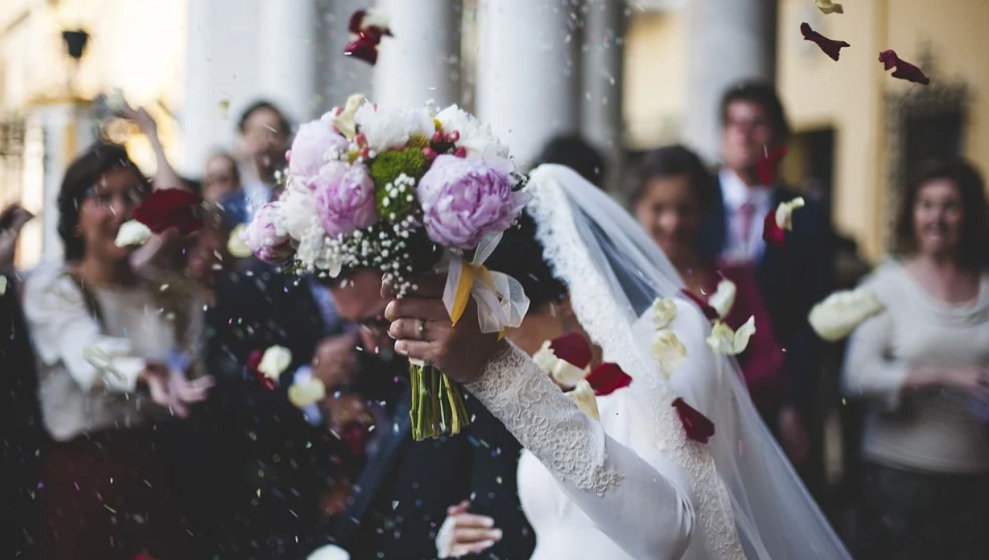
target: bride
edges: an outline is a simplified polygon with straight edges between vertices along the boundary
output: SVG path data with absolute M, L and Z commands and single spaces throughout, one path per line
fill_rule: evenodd
M 659 558 L 721 559 L 850 558 L 760 420 L 743 386 L 734 360 L 713 353 L 704 343 L 711 326 L 696 305 L 679 295 L 683 285 L 668 261 L 617 203 L 566 167 L 545 164 L 531 173 L 528 189 L 532 196 L 522 228 L 509 231 L 487 265 L 520 279 L 533 304 L 522 326 L 503 338 L 481 333 L 475 317 L 467 316 L 452 327 L 442 300 L 442 282 L 422 281 L 415 296 L 392 300 L 386 310 L 397 352 L 434 364 L 463 385 L 512 432 L 525 448 L 517 470 L 521 503 L 536 532 L 537 546 L 532 558 L 654 559 Z M 597 400 L 601 421 L 586 416 L 529 357 L 544 341 L 576 330 L 599 347 L 600 359 L 616 363 L 633 378 L 631 384 Z M 654 335 L 650 307 L 657 298 L 675 298 L 676 315 L 670 327 L 686 348 L 687 358 L 667 378 L 649 353 Z M 460 555 L 490 546 L 489 531 L 447 523 L 439 538 L 443 555 Z M 715 424 L 715 435 L 705 445 L 688 439 L 672 403 L 679 396 Z M 450 509 L 451 515 L 466 511 L 466 503 Z

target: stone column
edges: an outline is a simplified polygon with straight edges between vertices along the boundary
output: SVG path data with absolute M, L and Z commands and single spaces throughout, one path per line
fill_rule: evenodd
M 496 135 L 510 146 L 517 162 L 523 166 L 531 164 L 547 140 L 555 134 L 578 131 L 578 102 L 576 96 L 579 68 L 575 51 L 578 35 L 573 28 L 576 19 L 573 8 L 563 3 L 526 0 L 480 0 L 477 93 L 477 112 L 479 117 L 490 123 Z
M 373 68 L 365 62 L 343 56 L 344 47 L 351 41 L 348 25 L 349 17 L 354 11 L 367 8 L 369 4 L 362 0 L 325 0 L 320 4 L 319 35 L 322 46 L 317 54 L 316 61 L 319 79 L 319 90 L 322 95 L 320 110 L 325 111 L 334 106 L 342 106 L 348 96 L 354 93 L 360 93 L 373 98 L 372 83 Z
M 583 137 L 602 152 L 609 169 L 605 181 L 613 185 L 620 172 L 623 127 L 622 106 L 623 47 L 626 27 L 625 3 L 617 0 L 589 0 L 585 16 L 581 80 L 582 84 L 580 130 Z
M 718 161 L 720 131 L 718 109 L 720 98 L 726 88 L 743 79 L 756 78 L 770 81 L 774 79 L 775 25 L 776 2 L 764 0 L 691 0 L 686 6 L 687 26 L 686 38 L 687 74 L 687 101 L 684 117 L 684 135 L 686 142 L 710 161 Z
M 378 4 L 389 12 L 393 37 L 385 37 L 379 49 L 379 59 L 374 71 L 374 97 L 376 101 L 406 109 L 419 107 L 431 99 L 441 108 L 459 100 L 459 63 L 460 27 L 458 3 L 447 0 L 387 0 Z
M 315 0 L 264 0 L 260 3 L 259 90 L 261 95 L 271 100 L 281 107 L 295 124 L 312 119 L 317 110 L 316 53 L 319 45 L 316 39 L 317 25 L 317 12 Z

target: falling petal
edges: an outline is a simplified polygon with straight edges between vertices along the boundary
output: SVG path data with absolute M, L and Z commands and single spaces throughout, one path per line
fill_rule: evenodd
M 301 409 L 318 402 L 326 397 L 326 393 L 325 386 L 321 380 L 311 376 L 309 379 L 293 383 L 288 389 L 288 399 L 296 407 Z
M 633 379 L 621 369 L 617 364 L 613 363 L 605 362 L 593 369 L 587 376 L 585 380 L 590 386 L 594 390 L 594 394 L 601 396 L 609 395 L 616 390 L 628 386 Z
M 819 9 L 825 14 L 830 14 L 834 13 L 839 14 L 843 14 L 843 5 L 839 3 L 835 3 L 830 0 L 816 0 L 816 4 Z
M 595 393 L 590 384 L 585 380 L 581 380 L 574 389 L 565 393 L 570 398 L 577 404 L 578 408 L 588 416 L 597 420 L 600 419 L 598 407 L 597 408 Z
M 717 354 L 730 355 L 735 355 L 739 354 L 745 350 L 751 337 L 755 332 L 754 317 L 750 317 L 737 331 L 732 330 L 728 325 L 720 321 L 716 321 L 712 328 L 711 333 L 706 341 L 710 348 Z
M 188 190 L 173 188 L 156 190 L 141 202 L 133 211 L 134 219 L 147 226 L 153 233 L 161 233 L 173 227 L 177 228 L 180 234 L 186 235 L 200 229 L 203 223 L 199 208 L 202 202 L 202 198 Z
M 769 151 L 768 147 L 764 147 L 764 157 L 759 160 L 754 167 L 761 184 L 765 186 L 771 186 L 775 183 L 779 162 L 787 154 L 787 146 L 781 145 Z
M 660 365 L 660 370 L 667 379 L 687 357 L 687 352 L 686 348 L 673 331 L 666 329 L 660 329 L 656 334 L 650 348 L 652 357 Z
M 800 29 L 804 39 L 813 42 L 818 45 L 820 49 L 832 59 L 838 62 L 840 55 L 840 48 L 849 47 L 849 43 L 828 38 L 815 31 L 806 23 L 802 23 Z
M 715 432 L 714 424 L 706 417 L 701 413 L 689 405 L 681 398 L 676 398 L 671 405 L 675 408 L 688 438 L 703 444 L 706 444 Z
M 735 283 L 727 279 L 722 279 L 718 284 L 715 293 L 708 298 L 708 303 L 717 311 L 719 318 L 724 318 L 728 313 L 732 307 L 735 301 L 737 290 Z
M 881 312 L 885 307 L 872 292 L 864 288 L 860 288 L 853 290 L 836 292 L 814 306 L 810 312 L 808 319 L 811 326 L 822 339 L 829 341 L 836 341 L 849 335 L 857 326 L 870 317 Z
M 151 237 L 153 233 L 146 225 L 136 220 L 129 220 L 121 225 L 117 233 L 115 240 L 115 245 L 119 247 L 140 246 L 147 242 Z
M 667 327 L 676 317 L 676 308 L 675 301 L 671 298 L 659 298 L 652 304 L 653 320 L 655 328 L 660 329 Z
M 889 49 L 879 53 L 879 61 L 883 63 L 885 70 L 895 67 L 895 71 L 892 74 L 893 77 L 924 85 L 928 85 L 930 82 L 929 78 L 916 66 L 900 59 L 893 49 Z

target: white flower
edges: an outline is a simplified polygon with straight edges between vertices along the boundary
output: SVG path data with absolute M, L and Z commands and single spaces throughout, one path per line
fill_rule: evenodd
M 277 344 L 266 349 L 257 368 L 266 377 L 277 381 L 279 377 L 289 366 L 292 360 L 292 354 L 290 350 Z
M 715 353 L 729 355 L 736 355 L 744 351 L 748 343 L 750 338 L 755 332 L 754 317 L 750 317 L 737 331 L 733 331 L 730 327 L 720 321 L 716 321 L 712 328 L 711 334 L 706 341 L 707 343 Z
M 583 379 L 579 381 L 574 389 L 565 393 L 570 398 L 577 404 L 578 408 L 588 416 L 596 420 L 600 420 L 599 411 L 596 402 L 596 398 L 593 389 L 587 381 Z
M 293 183 L 288 188 L 280 200 L 280 205 L 276 220 L 276 224 L 281 232 L 287 233 L 291 238 L 297 241 L 302 239 L 305 234 L 313 225 L 318 224 L 314 197 L 308 190 Z
M 115 245 L 119 247 L 138 246 L 142 245 L 148 241 L 152 235 L 152 231 L 144 224 L 136 220 L 130 220 L 125 222 L 119 227 L 115 241 Z
M 651 308 L 653 313 L 653 321 L 656 329 L 662 329 L 667 327 L 676 318 L 676 304 L 672 298 L 658 298 L 653 304 Z
M 837 13 L 838 14 L 843 14 L 843 5 L 839 3 L 835 3 L 831 0 L 816 0 L 816 4 L 819 9 L 825 14 Z
M 252 250 L 247 244 L 245 238 L 245 232 L 247 228 L 247 224 L 239 224 L 234 227 L 229 236 L 227 244 L 227 250 L 232 257 L 240 259 L 248 257 L 252 255 Z
M 545 341 L 539 351 L 534 354 L 532 358 L 536 365 L 551 376 L 556 382 L 566 387 L 572 387 L 577 385 L 586 378 L 587 372 L 568 362 L 557 357 L 551 347 L 551 341 Z
M 660 366 L 661 371 L 665 377 L 669 378 L 672 373 L 687 357 L 687 352 L 685 347 L 673 331 L 666 329 L 660 329 L 656 334 L 651 347 L 651 354 L 653 358 Z
M 7 287 L 8 281 L 7 283 L 7 278 L 4 276 L 0 275 L 0 296 L 2 296 L 6 293 Z
M 320 379 L 313 377 L 307 379 L 294 382 L 288 389 L 288 400 L 295 406 L 300 409 L 316 403 L 326 397 L 326 392 L 324 383 Z
M 349 140 L 353 140 L 356 135 L 356 131 L 355 114 L 359 108 L 365 104 L 366 98 L 360 94 L 352 94 L 346 100 L 345 105 L 340 114 L 333 118 L 332 122 L 337 129 L 342 135 Z
M 808 318 L 813 330 L 823 339 L 829 341 L 836 341 L 850 334 L 855 328 L 869 317 L 882 311 L 885 307 L 872 292 L 864 288 L 859 288 L 854 290 L 837 292 L 829 296 L 824 300 L 813 307 Z
M 474 116 L 462 110 L 456 105 L 451 105 L 438 113 L 434 118 L 441 124 L 444 134 L 456 131 L 459 135 L 459 139 L 455 142 L 456 146 L 465 148 L 468 157 L 488 158 L 493 157 L 507 158 L 509 154 L 508 148 L 495 137 L 488 124 L 484 124 Z
M 359 107 L 354 115 L 355 122 L 358 127 L 358 131 L 366 137 L 368 146 L 371 150 L 380 153 L 389 149 L 402 148 L 412 135 L 420 135 L 431 138 L 436 129 L 432 118 L 424 108 L 410 111 L 403 111 L 387 106 L 365 103 Z
M 722 279 L 718 284 L 716 291 L 708 299 L 709 305 L 715 309 L 720 317 L 723 318 L 727 315 L 734 303 L 737 291 L 736 285 L 731 281 L 727 279 Z
M 779 228 L 787 230 L 792 230 L 792 215 L 795 210 L 805 206 L 805 200 L 800 196 L 789 201 L 781 202 L 776 209 L 775 218 L 776 223 Z
M 350 560 L 350 554 L 345 550 L 336 545 L 328 544 L 317 549 L 311 553 L 306 560 Z

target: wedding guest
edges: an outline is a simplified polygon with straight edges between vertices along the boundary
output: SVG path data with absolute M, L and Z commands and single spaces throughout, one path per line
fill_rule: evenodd
M 886 308 L 859 326 L 850 339 L 843 381 L 847 395 L 866 398 L 871 402 L 862 445 L 865 469 L 860 558 L 905 560 L 927 558 L 962 559 L 989 557 L 989 535 L 984 528 L 989 514 L 989 272 L 980 262 L 987 242 L 985 184 L 977 171 L 964 161 L 943 161 L 924 164 L 903 193 L 896 223 L 896 252 L 862 283 Z
M 205 200 L 212 203 L 217 203 L 238 191 L 242 188 L 240 174 L 236 160 L 232 155 L 226 152 L 216 152 L 208 159 L 205 167 L 204 186 L 202 195 Z
M 554 163 L 565 165 L 576 171 L 583 177 L 599 187 L 603 188 L 607 170 L 605 160 L 599 151 L 580 135 L 572 134 L 568 135 L 559 135 L 552 138 L 545 144 L 537 160 L 537 164 Z
M 758 287 L 767 305 L 771 321 L 786 352 L 784 366 L 789 381 L 789 391 L 773 425 L 787 455 L 796 466 L 804 468 L 804 475 L 820 478 L 820 446 L 811 443 L 811 436 L 819 432 L 813 395 L 820 371 L 820 343 L 806 320 L 810 308 L 830 290 L 830 226 L 813 199 L 796 214 L 784 246 L 771 245 L 763 241 L 763 219 L 773 207 L 800 195 L 775 179 L 779 161 L 766 157 L 785 145 L 789 131 L 784 109 L 772 86 L 757 82 L 745 82 L 729 89 L 722 98 L 720 109 L 722 165 L 717 176 L 718 187 L 710 214 L 705 221 L 700 238 L 703 249 L 729 263 L 744 263 L 754 266 Z
M 725 319 L 726 324 L 736 330 L 751 317 L 755 317 L 756 331 L 746 351 L 738 356 L 738 361 L 757 409 L 769 425 L 773 426 L 787 390 L 787 381 L 783 367 L 783 354 L 756 279 L 754 267 L 745 263 L 716 263 L 713 255 L 704 254 L 698 240 L 702 220 L 711 213 L 716 197 L 716 185 L 698 156 L 683 146 L 668 146 L 646 154 L 634 176 L 631 204 L 638 221 L 670 260 L 690 291 L 704 301 L 713 294 L 722 278 L 732 281 L 737 287 L 736 299 Z
M 65 263 L 34 272 L 25 284 L 25 312 L 38 357 L 38 382 L 43 424 L 54 441 L 44 455 L 38 492 L 43 524 L 41 541 L 45 558 L 129 558 L 142 552 L 165 560 L 190 557 L 190 541 L 170 493 L 155 442 L 155 424 L 172 416 L 187 417 L 191 405 L 204 399 L 213 382 L 208 376 L 190 380 L 170 359 L 183 335 L 159 301 L 160 288 L 138 279 L 128 264 L 130 250 L 114 244 L 118 229 L 148 190 L 147 183 L 121 146 L 96 143 L 68 167 L 58 197 L 58 231 L 65 248 Z
M 291 126 L 289 120 L 281 110 L 269 101 L 259 100 L 252 104 L 243 112 L 238 124 L 241 148 L 246 159 L 241 189 L 220 199 L 232 225 L 249 222 L 257 210 L 264 204 L 272 200 L 276 182 L 276 173 L 286 166 L 285 154 L 291 143 Z

